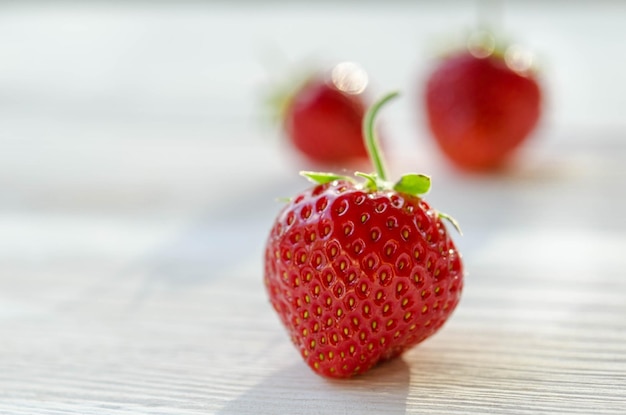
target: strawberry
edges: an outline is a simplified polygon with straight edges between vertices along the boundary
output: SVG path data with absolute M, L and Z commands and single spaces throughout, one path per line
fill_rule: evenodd
M 379 362 L 393 358 L 432 335 L 445 323 L 459 301 L 463 284 L 463 270 L 461 258 L 441 219 L 447 219 L 456 224 L 450 217 L 433 209 L 421 196 L 430 189 L 430 177 L 417 174 L 406 174 L 396 184 L 388 183 L 373 131 L 373 120 L 381 106 L 394 97 L 395 93 L 386 96 L 369 109 L 364 120 L 365 139 L 376 173 L 355 173 L 356 178 L 326 173 L 303 172 L 315 185 L 294 197 L 281 211 L 275 221 L 268 238 L 264 258 L 264 281 L 272 305 L 306 363 L 317 373 L 324 376 L 342 378 L 365 372 Z
M 438 64 L 428 79 L 425 94 L 426 111 L 430 129 L 443 153 L 460 168 L 475 171 L 496 169 L 505 164 L 530 134 L 538 123 L 541 110 L 541 89 L 530 67 L 531 61 L 514 46 L 501 52 L 492 45 L 476 45 L 446 57 Z M 492 36 L 489 41 L 495 42 Z
M 367 153 L 363 143 L 361 126 L 366 107 L 364 93 L 367 82 L 367 76 L 363 69 L 351 63 L 342 63 L 337 65 L 328 73 L 316 73 L 293 92 L 283 105 L 282 123 L 285 134 L 296 149 L 316 164 L 327 165 L 334 165 L 367 159 Z

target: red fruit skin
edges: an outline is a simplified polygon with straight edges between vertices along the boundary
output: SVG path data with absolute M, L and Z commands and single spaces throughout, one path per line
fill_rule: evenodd
M 443 153 L 460 168 L 477 171 L 494 169 L 503 165 L 516 149 L 529 135 L 538 123 L 541 110 L 541 92 L 538 83 L 531 75 L 523 76 L 507 67 L 503 59 L 495 54 L 485 58 L 476 58 L 467 51 L 443 60 L 430 76 L 427 83 L 425 99 L 429 127 Z
M 363 94 L 349 94 L 338 89 L 331 82 L 327 82 L 320 77 L 314 77 L 298 90 L 289 103 L 284 114 L 284 131 L 296 148 L 307 157 L 318 164 L 332 165 L 359 159 L 367 159 L 367 153 L 362 136 L 362 122 L 366 109 Z
M 436 212 L 418 197 L 385 191 L 368 192 L 358 189 L 351 183 L 340 181 L 329 184 L 319 185 L 302 193 L 281 210 L 271 231 L 266 245 L 264 282 L 271 302 L 292 340 L 306 362 L 316 373 L 328 377 L 344 378 L 365 372 L 380 361 L 391 359 L 435 333 L 444 323 L 458 304 L 463 286 L 463 268 L 461 258 Z

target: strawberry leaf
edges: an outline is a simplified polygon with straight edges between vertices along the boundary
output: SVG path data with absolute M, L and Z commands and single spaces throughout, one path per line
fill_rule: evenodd
M 361 172 L 354 172 L 355 176 L 360 177 L 366 179 L 365 186 L 368 189 L 373 191 L 377 190 L 380 186 L 379 187 L 380 182 L 378 177 L 375 173 L 369 174 Z
M 447 220 L 457 231 L 462 237 L 463 233 L 458 222 L 451 216 L 447 214 L 440 212 L 438 212 L 438 217 L 442 219 Z
M 348 176 L 340 175 L 333 173 L 321 172 L 301 171 L 300 174 L 310 180 L 311 182 L 319 184 L 324 184 L 332 182 L 338 180 L 345 180 L 351 182 L 355 182 L 352 178 Z
M 393 189 L 398 192 L 404 193 L 416 196 L 427 193 L 429 190 L 431 185 L 431 181 L 430 177 L 422 174 L 418 174 L 410 173 L 412 174 L 407 174 L 401 177 L 399 181 L 394 185 Z

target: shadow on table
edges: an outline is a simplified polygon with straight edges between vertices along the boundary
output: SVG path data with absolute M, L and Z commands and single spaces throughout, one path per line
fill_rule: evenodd
M 383 414 L 393 415 L 406 413 L 406 400 L 408 395 L 410 380 L 410 370 L 404 359 L 398 358 L 380 365 L 363 375 L 351 379 L 341 380 L 328 380 L 311 373 L 303 373 L 302 370 L 309 370 L 302 364 L 295 364 L 274 373 L 228 404 L 219 413 L 220 415 L 271 414 L 313 414 L 317 415 L 326 413 L 339 414 Z

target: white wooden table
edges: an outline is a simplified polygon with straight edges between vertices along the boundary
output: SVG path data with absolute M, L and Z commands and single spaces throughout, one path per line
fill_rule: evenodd
M 171 4 L 15 5 L 0 8 L 0 414 L 364 414 L 543 413 L 626 414 L 626 174 L 625 63 L 618 54 L 625 34 L 626 7 L 616 2 L 570 7 L 511 4 L 506 19 L 507 27 L 544 55 L 548 102 L 544 124 L 517 167 L 505 176 L 464 176 L 446 167 L 419 125 L 413 94 L 427 68 L 429 37 L 472 22 L 471 6 L 418 6 L 398 2 L 384 7 L 371 3 L 361 7 L 303 4 L 288 6 Z M 276 47 L 295 60 L 314 54 L 360 61 L 370 72 L 378 92 L 401 87 L 406 97 L 385 110 L 386 127 L 394 140 L 390 153 L 394 172 L 417 169 L 435 176 L 429 201 L 460 220 L 466 236 L 457 239 L 469 272 L 461 305 L 440 333 L 396 360 L 349 381 L 329 381 L 316 376 L 301 361 L 269 305 L 262 282 L 261 257 L 265 236 L 280 205 L 274 200 L 307 186 L 295 173 L 300 166 L 257 119 L 256 88 L 264 76 L 258 56 Z

